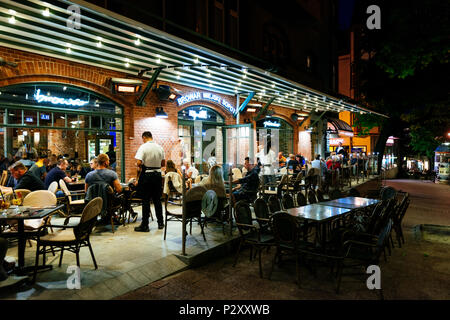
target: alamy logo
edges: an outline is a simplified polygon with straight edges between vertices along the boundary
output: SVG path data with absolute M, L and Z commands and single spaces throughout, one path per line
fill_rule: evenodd
M 368 278 L 366 282 L 367 288 L 370 290 L 377 289 L 381 289 L 381 274 L 380 267 L 376 265 L 369 265 L 366 271 L 367 274 L 371 274 Z
M 70 16 L 68 18 L 66 22 L 67 27 L 73 29 L 81 29 L 81 10 L 79 6 L 77 5 L 72 5 L 67 8 L 67 12 Z
M 66 273 L 71 274 L 68 278 L 66 282 L 67 289 L 73 290 L 74 289 L 81 289 L 81 272 L 79 267 L 74 265 L 70 265 L 72 266 L 68 266 Z
M 377 29 L 381 29 L 381 10 L 379 6 L 375 5 L 371 5 L 367 8 L 366 13 L 368 14 L 372 14 L 367 18 L 366 25 L 369 30 Z

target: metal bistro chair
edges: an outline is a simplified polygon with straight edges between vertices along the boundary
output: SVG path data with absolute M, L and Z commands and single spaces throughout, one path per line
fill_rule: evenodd
M 7 170 L 3 170 L 0 180 L 0 184 L 1 186 L 5 186 L 8 180 L 8 172 Z
M 261 251 L 265 248 L 267 248 L 274 245 L 273 238 L 270 234 L 261 233 L 259 228 L 253 224 L 253 220 L 252 215 L 249 204 L 245 201 L 241 200 L 236 203 L 235 208 L 233 212 L 238 230 L 240 235 L 240 240 L 238 248 L 233 265 L 234 268 L 237 263 L 240 251 L 243 245 L 247 244 L 250 245 L 250 261 L 253 257 L 253 248 L 258 255 L 259 265 L 259 274 L 261 278 L 263 277 L 262 268 L 261 255 Z
M 285 210 L 296 207 L 295 206 L 294 201 L 291 195 L 287 193 L 285 193 L 282 198 L 282 205 Z
M 268 200 L 268 206 L 271 213 L 272 214 L 276 212 L 281 211 L 281 207 L 280 202 L 278 197 L 274 195 L 271 195 Z
M 69 190 L 66 184 L 63 179 L 59 179 L 59 185 L 62 191 L 64 192 L 65 196 L 67 215 L 70 216 L 74 215 L 74 212 L 76 212 L 84 207 L 85 203 L 84 198 L 85 192 L 83 191 L 77 192 L 79 191 L 69 191 Z M 80 197 L 80 199 L 75 199 L 73 198 Z
M 305 196 L 302 191 L 298 191 L 296 195 L 297 207 L 298 205 L 298 207 L 307 205 L 307 201 Z
M 58 247 L 60 252 L 59 267 L 61 266 L 64 250 L 67 250 L 76 254 L 77 267 L 80 267 L 79 253 L 80 249 L 87 246 L 89 248 L 94 265 L 96 270 L 98 268 L 90 241 L 90 235 L 97 221 L 97 216 L 101 213 L 103 202 L 102 198 L 98 197 L 91 200 L 84 208 L 79 223 L 76 225 L 53 225 L 54 228 L 62 228 L 62 230 L 54 233 L 43 236 L 38 236 L 37 241 L 35 268 L 33 279 L 33 283 L 36 283 L 37 268 L 39 261 L 39 255 L 43 254 L 43 265 L 45 265 L 46 252 L 52 252 L 45 248 L 50 246 L 51 250 Z
M 313 204 L 318 202 L 316 196 L 316 194 L 314 190 L 308 190 L 307 196 L 309 204 Z
M 183 201 L 185 201 L 185 211 L 186 225 L 189 221 L 190 225 L 190 233 L 192 236 L 192 225 L 193 221 L 197 221 L 200 224 L 202 236 L 206 242 L 206 238 L 204 232 L 204 222 L 201 216 L 202 212 L 202 206 L 203 198 L 207 191 L 207 189 L 201 186 L 196 186 L 188 190 Z M 175 221 L 182 222 L 182 211 L 176 212 L 170 212 L 165 209 L 165 221 L 164 236 L 164 240 L 166 240 L 167 229 L 168 227 L 167 223 L 171 221 Z

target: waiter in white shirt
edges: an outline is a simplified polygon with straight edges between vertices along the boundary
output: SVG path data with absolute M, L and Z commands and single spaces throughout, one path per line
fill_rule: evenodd
M 165 157 L 163 148 L 154 142 L 150 131 L 146 131 L 141 135 L 144 143 L 139 148 L 135 156 L 137 160 L 137 195 L 143 200 L 142 209 L 142 220 L 141 225 L 135 228 L 135 231 L 140 232 L 149 232 L 150 199 L 152 199 L 155 209 L 158 225 L 158 229 L 163 229 L 164 225 L 162 211 L 161 198 L 162 186 L 161 167 L 165 165 Z

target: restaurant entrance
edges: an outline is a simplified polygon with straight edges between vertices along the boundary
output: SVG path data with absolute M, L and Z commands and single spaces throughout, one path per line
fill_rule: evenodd
M 230 162 L 235 166 L 243 165 L 245 157 L 249 155 L 253 144 L 251 125 L 238 125 L 226 126 L 223 117 L 212 109 L 203 105 L 195 105 L 178 112 L 178 133 L 181 141 L 180 152 L 172 153 L 172 160 L 179 166 L 182 159 L 187 159 L 196 166 L 200 173 L 207 174 L 210 166 L 213 163 L 223 166 L 225 172 Z
M 114 166 L 120 178 L 125 179 L 123 162 L 124 156 L 123 125 L 123 108 L 110 100 L 93 92 L 77 87 L 52 83 L 31 83 L 4 87 L 0 89 L 0 151 L 2 155 L 10 159 L 14 157 L 24 159 L 31 165 L 40 154 L 63 156 L 67 157 L 71 163 L 83 166 L 88 166 L 89 160 L 100 153 L 115 152 L 117 162 Z

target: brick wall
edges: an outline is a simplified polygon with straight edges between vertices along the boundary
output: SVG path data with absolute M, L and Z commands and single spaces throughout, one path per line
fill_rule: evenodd
M 138 148 L 142 143 L 141 136 L 143 132 L 148 130 L 152 132 L 156 142 L 162 145 L 167 155 L 172 154 L 173 149 L 179 146 L 177 112 L 200 102 L 192 102 L 180 107 L 174 102 L 164 102 L 159 100 L 155 93 L 151 91 L 146 98 L 144 107 L 136 106 L 137 96 L 127 96 L 112 94 L 108 81 L 111 77 L 128 78 L 127 74 L 92 66 L 85 65 L 60 59 L 48 57 L 0 46 L 0 56 L 6 60 L 18 63 L 18 68 L 0 67 L 0 87 L 16 84 L 34 82 L 53 82 L 64 83 L 89 89 L 113 101 L 124 108 L 124 119 L 123 123 L 125 151 L 125 180 L 134 177 L 136 173 L 134 156 Z M 282 118 L 294 126 L 294 152 L 298 152 L 298 127 L 289 119 L 294 110 L 273 105 L 269 108 L 276 110 L 275 116 Z M 236 119 L 222 107 L 210 102 L 202 101 L 201 104 L 205 105 L 221 114 L 228 125 L 236 123 Z M 158 84 L 167 84 L 186 93 L 199 90 L 185 86 L 159 81 Z M 155 118 L 155 109 L 159 105 L 169 115 L 168 119 L 161 119 Z M 49 133 L 49 145 L 55 141 L 61 139 L 62 131 L 52 130 L 56 132 Z M 73 140 L 72 149 L 74 145 L 78 150 L 80 157 L 86 149 L 85 143 L 77 142 L 77 145 Z M 232 105 L 236 105 L 236 97 L 213 93 L 224 98 Z M 244 123 L 244 119 L 255 114 L 250 114 L 249 116 L 243 115 L 240 119 L 240 123 Z M 117 155 L 120 163 L 120 143 L 118 145 Z M 68 139 L 72 139 L 69 130 Z M 144 88 L 148 81 L 144 81 Z

